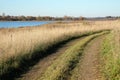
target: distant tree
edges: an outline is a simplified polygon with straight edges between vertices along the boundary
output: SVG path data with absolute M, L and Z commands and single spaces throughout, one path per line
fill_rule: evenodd
M 106 16 L 106 18 L 112 18 L 112 16 Z
M 26 21 L 26 17 L 24 16 L 20 16 L 19 15 L 18 20 L 22 21 Z
M 80 16 L 79 20 L 84 20 L 85 18 L 81 16 Z
M 11 20 L 11 16 L 7 15 L 5 18 L 5 20 L 11 21 L 9 20 Z
M 37 21 L 41 21 L 42 19 L 43 18 L 39 16 L 37 17 L 36 18 Z
M 2 16 L 5 17 L 5 13 L 3 13 Z
M 63 19 L 66 20 L 68 19 L 68 16 L 65 15 Z
M 0 16 L 0 22 L 2 20 L 2 16 Z

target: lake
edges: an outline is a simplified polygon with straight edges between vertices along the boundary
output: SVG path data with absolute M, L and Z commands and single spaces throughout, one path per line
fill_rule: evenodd
M 15 28 L 19 27 L 32 26 L 36 26 L 50 23 L 53 21 L 0 21 L 0 28 Z

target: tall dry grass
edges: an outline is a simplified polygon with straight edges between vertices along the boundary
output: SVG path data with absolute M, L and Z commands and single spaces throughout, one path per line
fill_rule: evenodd
M 28 28 L 14 29 L 8 29 L 0 30 L 0 60 L 3 60 L 4 57 L 4 60 L 12 56 L 15 56 L 20 54 L 20 55 L 34 51 L 35 48 L 39 46 L 42 48 L 43 48 L 48 45 L 56 41 L 60 41 L 59 40 L 68 36 L 71 36 L 80 34 L 90 31 L 95 31 L 99 30 L 108 29 L 114 28 L 120 25 L 118 22 L 119 21 L 99 21 L 101 22 L 97 21 L 99 22 L 94 22 L 95 23 L 93 24 L 86 25 L 81 22 L 79 23 L 58 23 L 54 24 L 46 25 L 39 27 Z M 94 23 L 92 22 L 90 22 L 90 23 Z

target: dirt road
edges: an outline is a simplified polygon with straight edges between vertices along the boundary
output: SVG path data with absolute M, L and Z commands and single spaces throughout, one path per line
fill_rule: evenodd
M 33 67 L 25 74 L 21 75 L 21 77 L 15 80 L 35 80 L 40 77 L 49 66 L 63 53 L 66 51 L 64 50 L 67 50 L 70 46 L 74 45 L 74 44 L 82 39 L 83 38 L 79 38 L 77 39 L 72 40 L 68 42 L 67 42 L 63 45 L 55 52 L 41 60 Z
M 75 72 L 71 75 L 75 76 L 74 79 L 77 80 L 102 80 L 102 77 L 100 71 L 100 55 L 101 45 L 103 40 L 105 36 L 105 35 L 98 37 L 94 39 L 89 43 L 88 44 L 85 48 L 84 51 L 83 56 L 82 56 L 78 65 L 76 69 L 77 71 L 78 72 L 73 71 Z
M 77 64 L 80 65 L 75 67 L 78 68 L 77 75 L 76 74 L 72 74 L 71 76 L 74 75 L 78 76 L 73 80 L 101 80 L 102 78 L 100 72 L 100 52 L 101 44 L 105 36 L 104 35 L 99 37 L 98 37 L 94 39 L 90 42 L 89 42 L 87 46 L 85 47 L 84 52 L 81 58 L 80 59 L 80 63 Z M 80 38 L 78 39 L 76 39 L 68 42 L 63 45 L 55 52 L 41 60 L 35 65 L 26 73 L 22 75 L 20 76 L 22 77 L 15 79 L 18 80 L 35 80 L 39 78 L 40 78 L 40 77 L 51 64 L 54 63 L 55 60 L 68 49 L 68 48 L 76 43 L 82 39 Z M 67 80 L 71 80 L 69 79 L 71 78 L 67 79 Z

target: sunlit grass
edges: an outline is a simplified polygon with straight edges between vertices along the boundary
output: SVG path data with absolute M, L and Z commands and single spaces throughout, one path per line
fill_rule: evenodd
M 109 28 L 109 26 L 104 26 L 104 27 L 98 24 L 94 25 L 86 26 L 81 25 L 81 23 L 75 23 L 77 24 L 72 23 L 74 24 L 62 24 L 58 25 L 60 24 L 53 25 L 48 28 L 49 27 L 44 27 L 38 28 L 38 27 L 31 29 L 33 28 L 17 29 L 9 29 L 1 30 L 0 33 L 0 55 L 1 53 L 0 58 L 1 56 L 0 60 L 2 58 L 6 58 L 20 54 L 28 53 L 33 51 L 34 49 L 35 48 L 39 46 L 43 48 L 43 47 L 52 43 L 53 42 L 60 40 L 61 38 L 63 39 L 67 37 L 67 36 L 71 36 L 80 34 L 84 33 L 88 31 L 95 31 Z M 3 56 L 5 57 L 2 57 Z
M 107 35 L 107 37 L 104 41 L 102 47 L 102 62 L 103 60 L 102 70 L 104 77 L 106 80 L 119 80 L 120 78 L 120 29 L 115 29 L 115 31 L 114 29 L 108 37 Z
M 107 32 L 100 32 L 102 33 L 95 34 L 88 36 L 75 44 L 75 45 L 72 46 L 65 51 L 64 54 L 61 55 L 58 59 L 54 61 L 54 63 L 50 66 L 48 68 L 41 78 L 36 79 L 39 80 L 64 80 L 69 75 L 69 71 L 71 71 L 76 65 L 79 60 L 79 58 L 83 51 L 86 44 L 93 39 L 98 36 L 105 34 Z
M 33 53 L 44 51 L 49 48 L 53 46 L 51 45 L 57 44 L 62 41 L 69 39 L 76 36 L 79 36 L 88 32 L 93 32 L 102 30 L 115 28 L 120 26 L 120 25 L 119 21 L 100 21 L 92 22 L 92 21 L 88 24 L 86 25 L 87 22 L 80 22 L 62 23 L 56 23 L 52 24 L 44 25 L 40 27 L 31 27 L 27 28 L 7 29 L 1 29 L 0 32 L 0 68 L 1 74 L 11 69 L 7 69 L 10 67 L 12 67 L 16 68 L 20 66 L 22 59 L 24 62 L 24 58 L 26 60 L 31 60 L 33 56 L 37 55 Z M 41 54 L 43 53 L 38 53 Z

